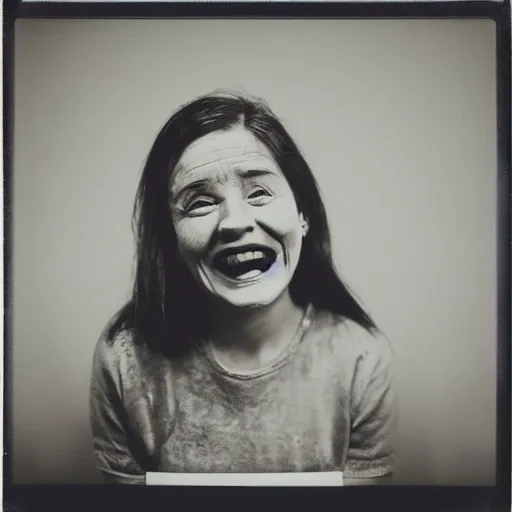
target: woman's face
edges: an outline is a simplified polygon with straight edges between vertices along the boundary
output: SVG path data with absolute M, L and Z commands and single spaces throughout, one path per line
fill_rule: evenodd
M 179 248 L 184 261 L 199 284 L 208 292 L 234 306 L 241 307 L 254 307 L 268 305 L 277 299 L 288 287 L 299 261 L 304 231 L 304 219 L 298 210 L 292 191 L 267 147 L 242 126 L 226 131 L 217 131 L 200 138 L 186 148 L 171 176 L 171 211 Z

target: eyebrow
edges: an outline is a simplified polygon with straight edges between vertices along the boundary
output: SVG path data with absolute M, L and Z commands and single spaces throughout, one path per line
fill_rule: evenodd
M 205 186 L 211 181 L 207 178 L 203 178 L 201 179 L 197 179 L 178 189 L 174 196 L 173 201 L 177 202 L 184 194 L 190 191 L 197 191 L 205 188 Z M 274 171 L 264 168 L 251 168 L 249 169 L 241 169 L 236 171 L 237 175 L 243 178 L 249 178 L 265 176 L 272 175 L 277 175 Z
M 269 169 L 265 168 L 251 168 L 249 169 L 242 169 L 237 171 L 237 174 L 242 177 L 245 178 L 257 177 L 269 175 L 275 175 L 277 174 L 273 171 Z

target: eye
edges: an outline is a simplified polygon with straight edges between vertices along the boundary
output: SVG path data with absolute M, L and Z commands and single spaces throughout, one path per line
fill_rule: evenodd
M 260 189 L 253 192 L 249 195 L 249 198 L 253 198 L 258 197 L 262 195 L 267 195 L 269 194 L 265 191 L 266 190 Z
M 248 196 L 251 204 L 256 205 L 261 205 L 266 204 L 270 201 L 272 197 L 271 193 L 264 189 L 259 187 L 250 192 Z
M 216 201 L 212 198 L 208 197 L 202 197 L 191 200 L 186 206 L 186 210 L 188 213 L 199 214 L 205 214 L 209 213 L 214 209 L 216 205 Z

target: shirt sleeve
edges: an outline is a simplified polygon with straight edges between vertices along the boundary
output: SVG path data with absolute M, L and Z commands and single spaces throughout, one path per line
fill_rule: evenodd
M 130 437 L 126 412 L 123 405 L 118 367 L 115 355 L 115 346 L 108 343 L 103 334 L 96 346 L 93 358 L 89 403 L 90 407 L 90 415 L 93 443 L 93 452 L 97 467 L 102 473 L 106 483 L 139 484 L 145 484 L 145 473 L 135 459 L 130 448 Z
M 397 403 L 395 391 L 393 385 L 393 354 L 390 343 L 386 338 L 378 336 L 372 339 L 359 358 L 356 367 L 352 389 L 351 426 L 350 440 L 345 464 L 344 475 L 348 478 L 372 478 L 384 476 L 392 473 L 393 465 L 393 439 L 397 416 Z

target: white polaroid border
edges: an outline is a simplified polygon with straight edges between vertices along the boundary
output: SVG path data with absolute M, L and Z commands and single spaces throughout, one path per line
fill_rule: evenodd
M 185 473 L 151 472 L 146 473 L 146 485 L 155 486 L 209 486 L 270 487 L 343 487 L 343 473 L 336 471 L 332 472 L 275 473 Z

